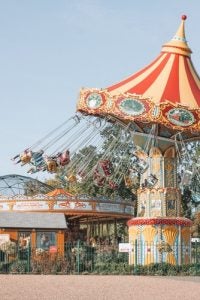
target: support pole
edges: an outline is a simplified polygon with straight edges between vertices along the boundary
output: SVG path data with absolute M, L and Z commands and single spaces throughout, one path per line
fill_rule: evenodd
M 137 251 L 138 245 L 137 244 L 137 240 L 135 240 L 134 248 L 135 254 L 134 270 L 134 275 L 138 274 L 137 273 Z

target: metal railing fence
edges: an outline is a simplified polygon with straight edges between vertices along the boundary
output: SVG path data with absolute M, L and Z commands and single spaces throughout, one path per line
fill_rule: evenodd
M 138 263 L 137 260 L 130 263 L 130 259 L 131 253 L 124 252 L 119 252 L 118 245 L 101 244 L 93 246 L 83 242 L 79 241 L 73 243 L 66 243 L 64 253 L 59 249 L 64 249 L 58 245 L 54 251 L 34 248 L 30 246 L 22 249 L 13 244 L 0 247 L 0 273 L 4 273 L 21 274 L 25 273 L 42 274 L 133 274 L 170 275 L 182 273 L 185 275 L 200 275 L 200 243 L 192 243 L 190 256 L 192 257 L 188 265 L 172 265 L 164 263 L 165 262 L 158 263 L 152 260 L 146 265 Z M 145 244 L 144 247 L 152 247 L 152 243 L 150 246 Z

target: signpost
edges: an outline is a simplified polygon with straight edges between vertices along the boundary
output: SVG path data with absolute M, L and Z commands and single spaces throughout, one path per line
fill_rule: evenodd
M 10 235 L 8 234 L 0 234 L 0 245 L 6 243 L 4 242 L 8 242 L 10 239 Z
M 132 245 L 129 243 L 119 243 L 119 252 L 131 252 L 132 250 Z

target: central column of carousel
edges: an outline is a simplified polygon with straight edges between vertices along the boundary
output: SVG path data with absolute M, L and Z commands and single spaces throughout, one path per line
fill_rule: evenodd
M 174 147 L 170 147 L 162 153 L 160 149 L 152 146 L 146 159 L 150 167 L 141 176 L 140 187 L 137 192 L 138 198 L 138 206 L 137 217 L 128 221 L 129 231 L 129 241 L 133 247 L 132 252 L 130 252 L 129 261 L 130 264 L 137 264 L 146 265 L 152 263 L 159 263 L 164 262 L 174 264 L 186 264 L 190 263 L 190 231 L 191 221 L 181 216 L 181 192 L 178 187 L 177 164 L 176 152 Z

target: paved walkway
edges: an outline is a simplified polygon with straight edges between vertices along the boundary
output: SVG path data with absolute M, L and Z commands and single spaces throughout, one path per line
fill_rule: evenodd
M 4 300 L 73 300 L 140 300 L 174 300 L 178 299 L 183 300 L 195 300 L 200 299 L 200 277 L 158 277 L 136 276 L 94 276 L 56 275 L 0 275 L 0 299 Z

